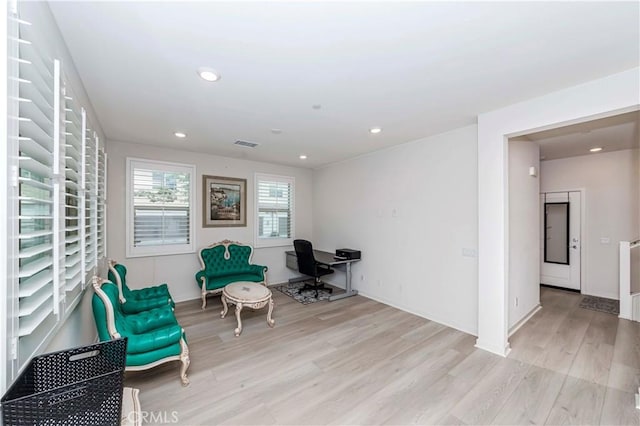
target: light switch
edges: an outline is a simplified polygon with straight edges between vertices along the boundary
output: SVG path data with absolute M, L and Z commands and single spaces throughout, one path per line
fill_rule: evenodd
M 600 243 L 603 244 L 610 244 L 610 238 L 608 237 L 601 237 L 600 239 Z

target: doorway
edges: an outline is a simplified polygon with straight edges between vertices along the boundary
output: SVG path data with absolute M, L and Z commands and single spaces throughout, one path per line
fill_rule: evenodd
M 581 209 L 582 191 L 566 191 L 564 192 L 547 192 L 541 194 L 541 245 L 541 262 L 540 279 L 541 284 L 581 291 Z

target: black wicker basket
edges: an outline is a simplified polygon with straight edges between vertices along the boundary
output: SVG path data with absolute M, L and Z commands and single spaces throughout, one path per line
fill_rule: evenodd
M 119 425 L 121 417 L 122 394 L 126 352 L 126 339 L 120 339 L 34 357 L 29 364 L 8 390 L 1 400 L 3 424 L 7 426 L 14 425 L 76 425 L 80 426 L 99 425 Z

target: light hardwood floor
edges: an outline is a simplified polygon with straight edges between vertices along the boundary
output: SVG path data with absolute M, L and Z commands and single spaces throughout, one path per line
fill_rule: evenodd
M 618 320 L 616 316 L 578 308 L 581 295 L 543 287 L 541 297 L 543 308 L 510 339 L 512 351 L 507 359 L 474 348 L 475 337 L 359 296 L 332 302 L 321 302 L 305 306 L 275 290 L 274 329 L 267 327 L 265 310 L 242 312 L 244 329 L 240 337 L 234 337 L 235 319 L 233 315 L 220 319 L 221 304 L 218 297 L 210 297 L 206 311 L 202 311 L 198 300 L 178 304 L 176 310 L 179 321 L 185 328 L 191 354 L 190 387 L 180 386 L 178 362 L 139 373 L 127 373 L 125 385 L 139 388 L 142 408 L 147 413 L 146 424 L 214 425 L 219 424 L 272 425 L 475 424 L 525 425 L 530 424 L 571 424 L 640 425 L 640 410 L 635 409 L 634 395 L 640 384 L 640 323 Z

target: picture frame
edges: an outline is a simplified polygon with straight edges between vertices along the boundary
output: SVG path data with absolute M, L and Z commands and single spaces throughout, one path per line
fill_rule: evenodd
M 203 227 L 247 227 L 246 209 L 247 201 L 246 191 L 247 179 L 216 176 L 203 175 Z

